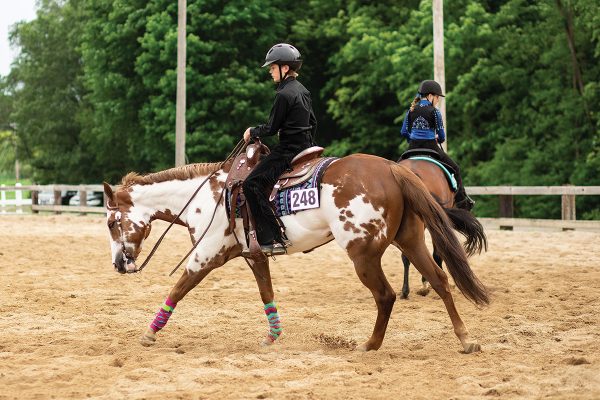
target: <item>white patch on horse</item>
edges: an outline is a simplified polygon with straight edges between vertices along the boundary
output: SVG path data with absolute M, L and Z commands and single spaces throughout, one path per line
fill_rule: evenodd
M 190 272 L 197 272 L 219 254 L 223 245 L 230 247 L 236 243 L 233 235 L 229 235 L 224 238 L 224 234 L 229 224 L 227 217 L 225 208 L 221 205 L 216 208 L 216 212 L 212 224 L 210 221 L 217 205 L 214 194 L 208 181 L 197 195 L 189 206 L 192 211 L 187 214 L 185 220 L 191 228 L 194 228 L 194 240 L 197 241 L 207 228 L 209 228 L 201 242 L 196 248 L 187 262 L 186 269 Z M 196 189 L 204 179 L 204 177 L 185 182 Z M 219 173 L 214 175 L 218 182 L 224 183 L 228 175 Z M 241 241 L 245 241 L 243 233 L 238 236 Z M 201 209 L 201 213 L 194 212 L 197 209 Z M 241 218 L 238 227 L 241 226 Z
M 371 235 L 363 225 L 374 225 L 378 227 L 377 233 L 374 239 L 379 240 L 384 239 L 387 228 L 386 222 L 383 216 L 383 210 L 376 210 L 364 194 L 359 194 L 348 202 L 350 204 L 342 208 L 334 207 L 335 211 L 329 212 L 331 228 L 337 242 L 342 248 L 347 249 L 348 245 L 352 240 L 359 239 L 366 239 Z M 335 186 L 323 184 L 321 194 L 322 198 L 330 196 L 333 197 Z

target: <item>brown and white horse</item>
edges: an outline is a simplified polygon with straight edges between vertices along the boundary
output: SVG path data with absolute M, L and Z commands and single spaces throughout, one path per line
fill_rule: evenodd
M 346 251 L 360 280 L 372 293 L 377 306 L 377 315 L 372 336 L 358 348 L 365 351 L 380 349 L 396 297 L 382 270 L 381 257 L 390 244 L 399 247 L 442 298 L 456 333 L 466 353 L 480 351 L 480 345 L 471 338 L 455 307 L 445 272 L 438 269 L 425 244 L 424 225 L 429 229 L 435 245 L 457 286 L 466 297 L 477 304 L 487 304 L 489 300 L 487 290 L 470 269 L 465 252 L 453 231 L 448 218 L 417 176 L 404 167 L 379 157 L 358 154 L 342 158 L 331 164 L 323 174 L 320 192 L 320 207 L 282 217 L 291 246 L 287 253 L 307 251 L 334 240 Z M 107 222 L 111 238 L 113 266 L 123 274 L 137 269 L 134 264 L 150 231 L 151 222 L 156 219 L 173 221 L 199 185 L 211 173 L 215 172 L 176 222 L 187 227 L 193 240 L 197 240 L 209 224 L 215 210 L 214 219 L 201 243 L 192 253 L 187 262 L 186 268 L 142 338 L 142 344 L 152 344 L 156 339 L 156 332 L 164 327 L 175 305 L 214 269 L 239 256 L 246 245 L 244 239 L 240 245 L 229 226 L 221 195 L 231 163 L 193 164 L 143 176 L 129 174 L 123 178 L 122 185 L 113 192 L 109 185 L 104 185 L 107 198 Z M 281 333 L 268 262 L 253 263 L 252 268 L 270 325 L 266 343 L 272 343 Z M 241 221 L 235 227 L 236 237 L 245 238 Z

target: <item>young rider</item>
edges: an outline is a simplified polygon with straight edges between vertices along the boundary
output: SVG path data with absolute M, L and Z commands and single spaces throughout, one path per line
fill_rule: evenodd
M 246 129 L 243 136 L 246 142 L 253 138 L 278 135 L 279 143 L 271 149 L 270 154 L 264 158 L 244 181 L 243 190 L 256 224 L 257 238 L 263 252 L 268 255 L 285 253 L 285 246 L 282 232 L 268 198 L 268 194 L 281 174 L 291 168 L 291 160 L 303 150 L 314 145 L 314 135 L 317 123 L 312 107 L 311 93 L 296 79 L 302 63 L 300 52 L 291 44 L 281 43 L 272 47 L 266 55 L 263 67 L 269 67 L 270 76 L 277 85 L 275 100 L 267 123 Z
M 438 105 L 440 96 L 445 97 L 439 84 L 433 80 L 424 80 L 420 85 L 416 96 L 406 114 L 401 130 L 401 135 L 409 141 L 409 149 L 425 148 L 433 150 L 437 152 L 441 161 L 449 165 L 454 169 L 458 187 L 455 197 L 455 201 L 456 207 L 471 210 L 475 202 L 467 195 L 463 185 L 459 167 L 444 151 L 439 144 L 445 142 L 445 133 L 441 114 L 436 107 Z

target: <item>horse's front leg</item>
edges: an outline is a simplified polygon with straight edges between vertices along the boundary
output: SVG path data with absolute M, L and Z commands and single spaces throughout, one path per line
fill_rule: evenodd
M 250 262 L 252 270 L 258 286 L 261 299 L 264 305 L 264 310 L 268 320 L 269 326 L 269 331 L 262 343 L 264 345 L 272 345 L 278 338 L 282 332 L 278 311 L 274 301 L 274 293 L 273 291 L 268 258 L 261 262 L 256 262 L 252 260 L 247 260 Z
M 159 310 L 154 319 L 144 334 L 141 339 L 141 343 L 147 346 L 153 344 L 156 339 L 156 333 L 164 327 L 168 321 L 177 303 L 191 290 L 195 287 L 214 269 L 221 267 L 228 261 L 236 257 L 241 254 L 242 246 L 233 242 L 233 236 L 231 235 L 225 243 L 217 241 L 221 248 L 214 246 L 214 242 L 203 247 L 198 247 L 190 256 L 185 270 L 180 278 Z
M 156 333 L 162 329 L 167 323 L 176 305 L 184 296 L 204 279 L 213 268 L 206 268 L 196 272 L 184 271 L 176 284 L 170 292 L 164 303 L 158 311 L 154 319 L 140 339 L 141 344 L 145 346 L 151 346 L 156 340 Z

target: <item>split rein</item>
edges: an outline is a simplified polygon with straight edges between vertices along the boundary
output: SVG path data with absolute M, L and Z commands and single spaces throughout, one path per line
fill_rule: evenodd
M 220 164 L 218 169 L 209 174 L 202 182 L 189 199 L 177 216 L 174 217 L 167 228 L 162 234 L 145 260 L 140 267 L 131 271 L 127 273 L 134 273 L 141 272 L 149 262 L 169 230 L 184 212 L 203 186 L 204 186 L 214 174 L 222 168 L 224 164 L 238 156 L 244 149 L 246 144 L 242 138 L 238 143 L 233 150 L 224 161 Z M 225 192 L 225 188 L 223 188 L 213 211 L 211 219 L 203 233 L 188 252 L 171 272 L 169 276 L 173 274 L 196 248 L 210 228 L 215 218 L 216 212 Z M 125 248 L 123 237 L 123 231 L 120 219 L 120 214 L 118 211 L 116 219 L 118 221 L 121 230 L 123 259 L 128 263 L 133 262 L 134 258 L 129 256 Z M 118 209 L 118 204 L 114 207 L 106 207 L 109 209 Z

